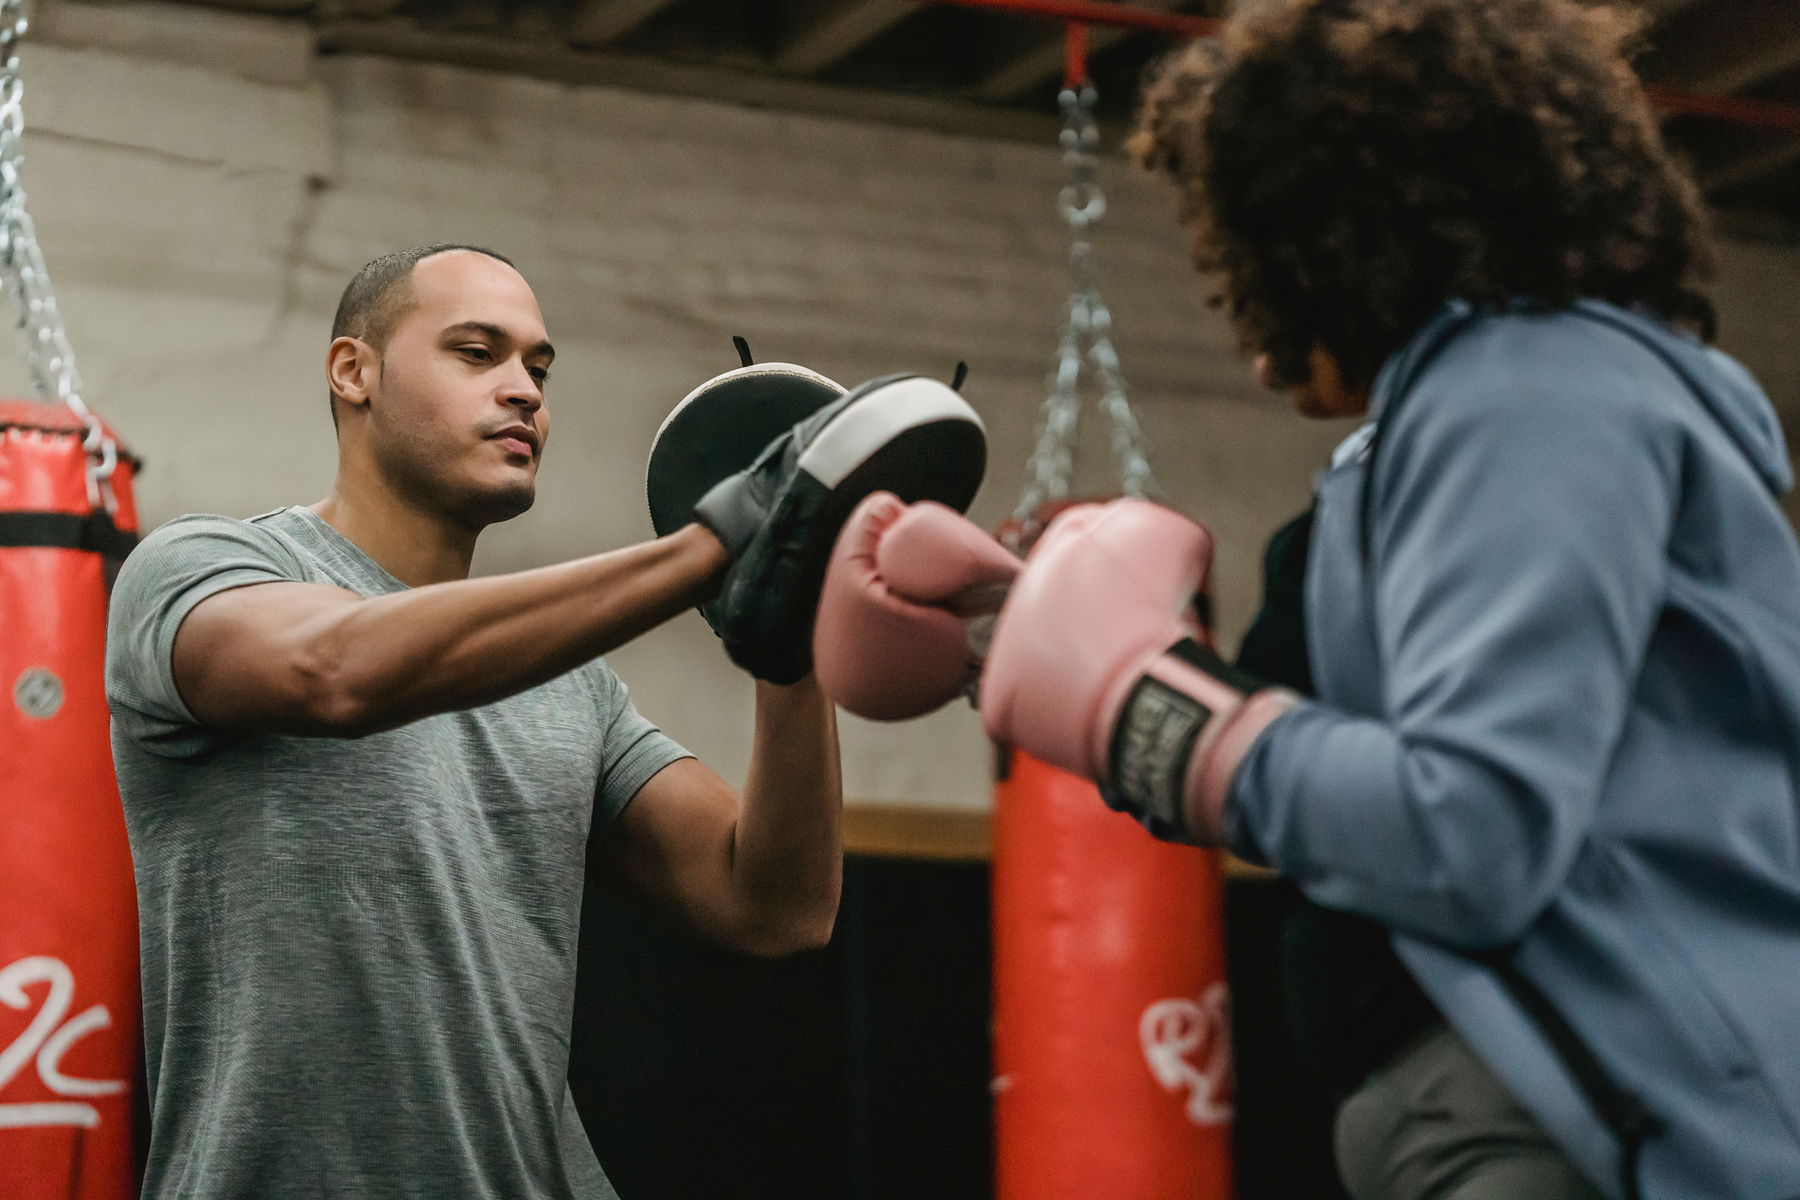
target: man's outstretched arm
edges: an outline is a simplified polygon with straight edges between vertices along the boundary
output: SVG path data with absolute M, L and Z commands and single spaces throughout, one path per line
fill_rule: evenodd
M 696 759 L 677 760 L 650 779 L 612 823 L 596 831 L 589 855 L 590 877 L 599 885 L 673 912 L 705 936 L 752 954 L 779 955 L 824 945 L 833 929 L 842 880 L 841 781 L 834 709 L 810 676 L 787 688 L 757 681 L 755 738 L 749 774 L 741 795 Z
M 709 593 L 727 562 L 725 552 L 713 535 L 695 524 L 655 541 L 558 565 L 503 576 L 436 584 L 370 599 L 333 586 L 276 581 L 221 592 L 199 603 L 183 622 L 173 643 L 174 682 L 192 714 L 205 725 L 230 733 L 357 737 L 397 727 L 430 715 L 487 704 L 557 677 L 691 607 Z

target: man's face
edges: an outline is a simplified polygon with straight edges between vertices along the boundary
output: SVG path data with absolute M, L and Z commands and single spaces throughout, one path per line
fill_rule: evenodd
M 411 501 L 449 515 L 473 529 L 512 518 L 529 509 L 535 497 L 535 477 L 550 426 L 544 391 L 553 354 L 533 292 L 519 273 L 502 262 L 474 252 L 452 250 L 419 261 L 411 274 L 413 306 L 401 319 L 382 353 L 379 381 L 371 392 L 368 428 L 371 449 L 382 475 Z

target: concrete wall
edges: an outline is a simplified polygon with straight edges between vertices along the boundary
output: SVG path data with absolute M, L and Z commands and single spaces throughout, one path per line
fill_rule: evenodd
M 968 137 L 368 58 L 315 58 L 304 25 L 188 9 L 67 4 L 47 9 L 26 51 L 27 188 L 91 398 L 150 464 L 140 490 L 147 525 L 190 510 L 245 515 L 323 496 L 335 464 L 321 365 L 332 308 L 345 281 L 369 257 L 426 240 L 478 241 L 514 256 L 536 289 L 560 353 L 551 390 L 554 432 L 534 511 L 485 535 L 476 569 L 501 572 L 616 547 L 647 537 L 641 465 L 660 417 L 696 383 L 735 364 L 728 337 L 744 333 L 760 357 L 801 361 L 847 383 L 897 368 L 947 373 L 959 357 L 972 364 L 967 394 L 989 423 L 993 458 L 974 516 L 992 524 L 1015 503 L 1065 295 L 1059 156 L 1052 146 Z M 1115 160 L 1103 171 L 1112 204 L 1097 241 L 1125 364 L 1169 498 L 1213 526 L 1220 543 L 1216 601 L 1224 640 L 1233 645 L 1257 603 L 1259 549 L 1270 530 L 1305 505 L 1310 477 L 1345 428 L 1305 423 L 1253 388 L 1185 260 L 1166 195 Z M 690 614 L 612 656 L 644 710 L 731 779 L 741 777 L 749 749 L 751 688 Z M 988 752 L 973 714 L 961 705 L 904 727 L 845 722 L 846 790 L 858 801 L 985 805 Z M 1800 302 L 1800 252 L 1734 246 L 1722 289 L 1727 343 L 1760 374 L 1786 413 L 1800 415 L 1800 356 L 1791 333 Z M 1112 469 L 1092 419 L 1085 477 L 1102 489 Z M 21 373 L 5 363 L 0 386 L 18 391 Z

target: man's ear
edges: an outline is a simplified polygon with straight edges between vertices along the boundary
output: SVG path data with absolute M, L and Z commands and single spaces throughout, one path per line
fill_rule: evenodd
M 343 336 L 335 339 L 328 348 L 327 359 L 328 386 L 337 400 L 356 409 L 367 404 L 379 379 L 380 355 L 372 346 L 358 338 Z

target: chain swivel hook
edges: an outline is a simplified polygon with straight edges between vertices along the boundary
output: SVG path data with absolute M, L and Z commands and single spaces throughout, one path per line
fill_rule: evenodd
M 18 43 L 28 29 L 21 0 L 0 0 L 0 284 L 14 303 L 18 316 L 15 327 L 19 349 L 30 375 L 35 396 L 62 403 L 82 421 L 87 431 L 82 445 L 88 456 L 87 485 L 89 505 L 114 513 L 117 507 L 111 481 L 118 462 L 118 447 L 95 414 L 85 405 L 73 354 L 26 204 L 26 193 L 21 184 L 24 85 L 19 76 Z
M 1059 137 L 1067 177 L 1057 202 L 1070 231 L 1069 259 L 1071 290 L 1037 444 L 1027 466 L 1023 493 L 1013 524 L 1018 542 L 1028 545 L 1040 531 L 1037 512 L 1044 502 L 1067 499 L 1074 480 L 1081 403 L 1079 388 L 1084 370 L 1097 377 L 1101 393 L 1099 406 L 1109 422 L 1112 447 L 1123 495 L 1140 498 L 1155 491 L 1141 427 L 1131 404 L 1112 338 L 1112 317 L 1100 294 L 1091 241 L 1092 228 L 1106 213 L 1106 196 L 1097 179 L 1099 128 L 1094 116 L 1098 95 L 1093 85 L 1085 82 L 1064 88 L 1058 96 L 1065 120 Z

